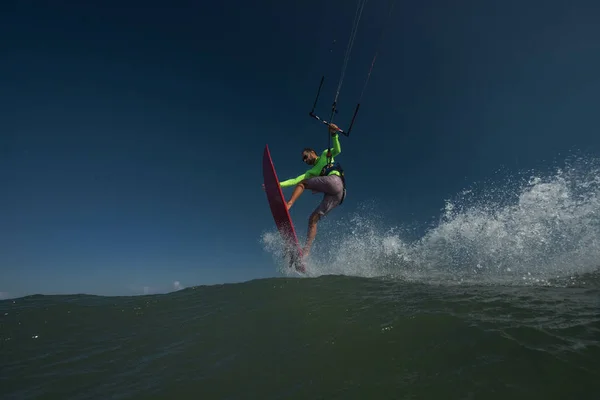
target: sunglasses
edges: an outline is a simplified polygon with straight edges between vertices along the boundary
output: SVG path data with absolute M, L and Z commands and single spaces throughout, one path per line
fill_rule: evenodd
M 308 159 L 308 155 L 306 154 L 305 153 L 302 157 L 302 160 L 305 161 Z

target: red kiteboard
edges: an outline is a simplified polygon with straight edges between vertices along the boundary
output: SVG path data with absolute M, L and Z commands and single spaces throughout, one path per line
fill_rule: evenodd
M 265 190 L 271 211 L 277 227 L 284 241 L 286 254 L 289 256 L 290 266 L 294 266 L 297 271 L 305 272 L 305 267 L 302 261 L 302 253 L 292 221 L 286 206 L 286 204 L 273 163 L 269 151 L 268 145 L 266 145 L 264 150 L 262 167 Z

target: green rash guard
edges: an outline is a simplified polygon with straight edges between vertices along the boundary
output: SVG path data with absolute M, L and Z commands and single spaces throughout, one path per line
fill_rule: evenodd
M 320 176 L 321 170 L 326 166 L 327 162 L 327 155 L 328 149 L 325 149 L 322 153 L 320 157 L 318 157 L 314 166 L 303 174 L 295 178 L 290 179 L 280 182 L 280 187 L 287 187 L 296 185 L 303 180 L 306 179 L 317 176 Z M 332 137 L 333 144 L 333 148 L 331 150 L 331 162 L 334 163 L 334 157 L 341 153 L 341 148 L 338 133 Z M 337 171 L 331 171 L 328 175 L 334 174 L 340 176 L 340 173 Z

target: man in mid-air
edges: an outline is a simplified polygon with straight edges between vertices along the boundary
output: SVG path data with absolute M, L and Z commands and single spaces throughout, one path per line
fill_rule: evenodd
M 315 193 L 319 192 L 324 194 L 322 201 L 319 205 L 312 213 L 309 218 L 307 239 L 303 252 L 304 257 L 308 255 L 317 231 L 317 225 L 318 221 L 332 210 L 343 202 L 346 194 L 345 182 L 343 170 L 339 164 L 335 162 L 334 157 L 340 154 L 341 150 L 338 133 L 339 129 L 335 124 L 329 124 L 329 132 L 332 137 L 333 147 L 330 149 L 325 149 L 320 156 L 311 148 L 305 148 L 302 153 L 302 160 L 307 164 L 313 167 L 300 176 L 280 182 L 281 188 L 295 186 L 295 188 L 287 205 L 288 211 L 305 189 L 310 189 Z

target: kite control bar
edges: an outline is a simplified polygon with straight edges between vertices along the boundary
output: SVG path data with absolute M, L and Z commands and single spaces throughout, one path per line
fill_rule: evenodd
M 351 121 L 350 126 L 347 132 L 339 128 L 339 132 L 345 135 L 345 136 L 349 136 L 351 130 L 356 116 L 360 106 L 358 103 Z M 309 114 L 311 117 L 316 119 L 324 124 L 329 125 L 328 121 L 322 119 L 311 111 Z
M 331 111 L 330 121 L 326 121 L 315 114 L 315 109 L 324 80 L 324 75 L 322 77 L 312 109 L 309 113 L 310 116 L 323 123 L 329 125 L 333 121 L 333 117 L 337 112 L 336 107 L 347 65 L 356 34 L 358 25 L 362 12 L 367 0 L 358 0 L 357 8 L 351 34 L 346 51 L 343 65 L 336 93 L 332 106 Z M 340 129 L 339 131 L 348 137 L 349 135 L 360 107 L 360 103 L 364 94 L 372 72 L 379 50 L 379 46 L 381 43 L 385 33 L 396 0 L 390 0 L 391 5 L 390 6 L 386 22 L 382 28 L 381 36 L 369 70 L 366 78 L 355 110 L 348 129 L 347 132 Z
M 320 93 L 324 80 L 324 75 L 321 79 L 320 83 L 314 103 L 312 109 L 309 113 L 310 116 L 321 122 L 329 126 L 330 122 L 329 122 L 321 118 L 314 113 L 316 106 Z M 349 136 L 351 130 L 355 120 L 357 114 L 360 107 L 360 103 L 358 103 L 355 110 L 350 124 L 347 132 L 341 129 L 338 131 L 347 136 Z M 335 100 L 332 106 L 332 110 L 330 119 L 332 119 L 334 114 L 338 112 L 336 108 L 337 103 Z

